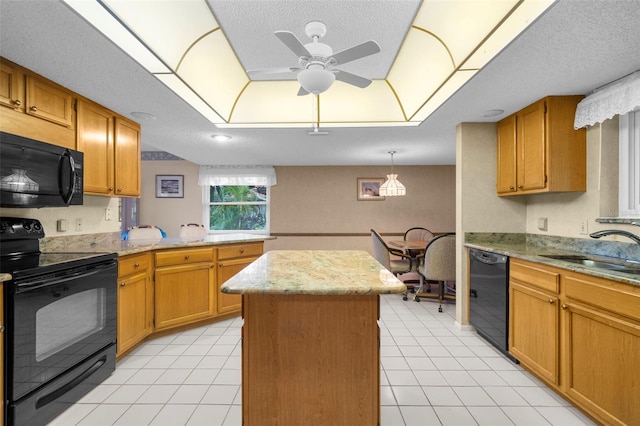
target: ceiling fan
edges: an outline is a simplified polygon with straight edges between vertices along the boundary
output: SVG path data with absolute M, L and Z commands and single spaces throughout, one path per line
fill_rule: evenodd
M 327 25 L 318 21 L 311 21 L 305 25 L 305 32 L 313 41 L 304 45 L 293 33 L 286 31 L 276 31 L 275 35 L 298 57 L 299 67 L 265 69 L 248 71 L 251 76 L 282 73 L 296 73 L 297 79 L 301 86 L 297 96 L 306 95 L 311 93 L 316 95 L 325 91 L 331 86 L 336 79 L 345 83 L 364 88 L 371 84 L 371 80 L 336 68 L 336 66 L 380 52 L 380 47 L 375 41 L 370 40 L 334 54 L 331 47 L 319 41 L 326 33 Z

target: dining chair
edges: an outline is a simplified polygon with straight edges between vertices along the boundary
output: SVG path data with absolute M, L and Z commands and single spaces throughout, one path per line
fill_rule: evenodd
M 435 236 L 435 234 L 426 228 L 422 227 L 414 227 L 407 230 L 404 235 L 404 241 L 425 241 L 430 242 Z M 414 259 L 415 266 L 420 263 L 420 257 L 422 257 L 424 250 L 407 249 L 407 253 Z
M 420 284 L 416 292 L 414 300 L 419 303 L 421 297 L 436 298 L 440 303 L 438 311 L 442 313 L 442 302 L 446 300 L 455 300 L 456 260 L 456 238 L 455 233 L 447 233 L 434 237 L 427 246 L 424 255 L 424 259 L 422 264 L 418 266 L 418 273 L 420 277 Z M 424 293 L 425 285 L 429 286 L 431 282 L 438 282 L 438 293 Z M 453 282 L 453 286 L 447 284 Z
M 413 266 L 411 257 L 401 251 L 389 247 L 379 234 L 375 230 L 371 229 L 372 243 L 373 241 L 374 256 L 378 262 L 395 275 L 410 272 Z

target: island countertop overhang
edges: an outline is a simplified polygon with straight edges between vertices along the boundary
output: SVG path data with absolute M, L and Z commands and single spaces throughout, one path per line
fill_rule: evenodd
M 358 250 L 274 250 L 264 254 L 222 285 L 221 289 L 222 293 L 241 294 L 288 294 L 333 295 L 381 294 L 404 293 L 407 287 L 367 252 Z

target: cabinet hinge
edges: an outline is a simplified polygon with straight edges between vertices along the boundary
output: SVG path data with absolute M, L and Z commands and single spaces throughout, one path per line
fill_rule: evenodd
M 547 104 L 548 103 L 544 102 L 544 112 L 546 115 L 547 111 Z
M 545 173 L 544 180 L 545 185 L 548 181 L 548 178 L 546 174 Z

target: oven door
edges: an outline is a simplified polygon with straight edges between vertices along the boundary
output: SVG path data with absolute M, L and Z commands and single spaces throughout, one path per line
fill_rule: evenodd
M 61 375 L 116 341 L 117 262 L 111 259 L 49 274 L 22 278 L 9 283 L 9 291 L 7 295 L 7 380 L 7 396 L 10 401 L 15 401 L 37 388 Z

